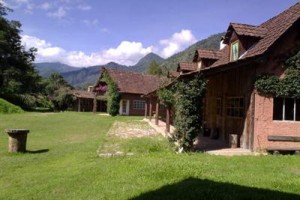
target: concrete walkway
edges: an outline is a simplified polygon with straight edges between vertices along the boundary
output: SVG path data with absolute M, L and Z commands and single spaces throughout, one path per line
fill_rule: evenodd
M 215 140 L 208 137 L 198 136 L 195 141 L 194 143 L 194 147 L 196 151 L 200 151 L 211 155 L 232 156 L 253 155 L 259 155 L 259 154 L 249 151 L 251 150 L 240 148 L 229 148 L 229 146 L 223 141 L 219 140 Z M 163 135 L 165 137 L 170 137 L 173 132 L 174 132 L 175 128 L 172 126 L 170 126 L 170 133 L 166 133 L 166 123 L 160 120 L 159 119 L 158 125 L 155 125 L 155 121 L 154 117 L 151 121 L 148 119 L 144 118 L 143 120 L 147 122 L 153 128 L 159 133 Z

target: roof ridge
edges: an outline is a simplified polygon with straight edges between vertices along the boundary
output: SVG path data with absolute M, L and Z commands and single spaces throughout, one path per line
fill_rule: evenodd
M 285 14 L 291 10 L 291 9 L 300 5 L 300 2 L 297 2 L 297 3 L 284 10 L 285 11 L 281 12 L 267 20 L 267 21 L 264 22 L 259 25 L 260 27 L 264 27 L 265 28 L 264 26 L 268 25 L 270 23 L 275 20 L 279 17 Z

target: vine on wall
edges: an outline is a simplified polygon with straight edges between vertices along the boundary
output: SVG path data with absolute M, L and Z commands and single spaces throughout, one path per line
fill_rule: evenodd
M 200 132 L 202 121 L 202 98 L 205 96 L 206 82 L 199 73 L 193 78 L 178 79 L 173 86 L 169 88 L 165 88 L 161 89 L 158 93 L 159 98 L 163 105 L 168 106 L 174 106 L 175 110 L 175 117 L 174 124 L 176 129 L 174 133 L 173 138 L 178 145 L 180 151 L 191 151 L 193 146 L 193 142 L 196 137 Z
M 264 74 L 257 76 L 257 78 L 255 82 L 255 88 L 262 94 L 266 96 L 285 97 L 296 98 L 300 98 L 300 52 L 299 50 L 296 54 L 285 61 L 284 66 L 286 68 L 285 73 L 284 79 L 280 79 L 278 76 L 269 74 Z

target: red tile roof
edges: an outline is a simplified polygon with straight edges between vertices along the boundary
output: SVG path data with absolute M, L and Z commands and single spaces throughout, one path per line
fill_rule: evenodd
M 238 35 L 243 36 L 248 36 L 260 38 L 263 38 L 266 34 L 268 30 L 266 28 L 257 26 L 250 25 L 244 24 L 234 23 L 230 23 L 229 27 L 225 36 L 225 40 L 224 41 L 225 43 L 228 42 L 229 37 L 231 34 L 232 30 L 234 30 Z
M 182 62 L 178 64 L 177 72 L 178 70 L 178 72 L 183 70 L 186 71 L 193 71 L 197 70 L 197 63 L 190 63 Z
M 74 90 L 72 93 L 73 95 L 79 98 L 83 98 L 94 99 L 95 96 L 93 92 L 91 92 L 80 90 Z
M 222 52 L 218 50 L 211 50 L 203 49 L 199 49 L 196 51 L 196 55 L 194 55 L 198 58 L 197 59 L 201 58 L 208 59 L 217 60 L 222 57 Z
M 180 76 L 180 73 L 176 71 L 172 70 L 171 70 L 169 71 L 168 72 L 168 77 L 171 78 L 176 78 Z
M 229 53 L 229 46 L 227 46 L 220 51 L 223 56 L 213 64 L 209 67 L 203 69 L 203 71 L 208 70 L 212 68 L 220 67 L 232 63 L 239 62 L 240 60 L 249 59 L 262 55 L 272 47 L 272 46 L 287 30 L 299 20 L 300 16 L 300 4 L 299 2 L 285 11 L 258 26 L 258 27 L 248 25 L 234 24 L 230 24 L 229 31 L 231 27 L 238 32 L 236 33 L 239 34 L 251 36 L 258 37 L 262 37 L 258 42 L 245 52 L 243 56 L 236 61 L 230 62 Z
M 158 88 L 159 88 L 160 85 L 162 81 L 161 80 L 158 76 L 148 75 L 145 74 L 121 70 L 109 69 L 104 68 L 102 72 L 107 72 L 114 82 L 117 83 L 120 93 L 144 94 L 146 94 Z

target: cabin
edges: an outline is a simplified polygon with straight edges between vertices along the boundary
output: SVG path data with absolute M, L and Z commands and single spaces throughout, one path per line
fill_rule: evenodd
M 73 111 L 82 112 L 94 112 L 92 111 L 99 112 L 106 112 L 107 109 L 106 100 L 105 98 L 97 97 L 96 96 L 94 92 L 93 93 L 94 88 L 93 86 L 89 86 L 87 90 L 74 90 L 73 89 L 72 94 L 74 98 L 73 106 L 72 104 Z
M 300 4 L 298 3 L 287 10 L 265 22 L 257 26 L 235 23 L 230 23 L 226 33 L 222 41 L 221 49 L 216 51 L 200 49 L 195 52 L 195 56 L 193 62 L 198 64 L 198 69 L 204 76 L 208 80 L 207 93 L 204 100 L 205 104 L 203 116 L 205 121 L 204 125 L 215 138 L 225 141 L 230 145 L 236 140 L 236 146 L 255 151 L 265 151 L 271 149 L 281 149 L 288 148 L 292 146 L 296 149 L 300 148 L 300 143 L 296 143 L 291 140 L 287 141 L 281 140 L 269 140 L 274 136 L 279 136 L 300 137 L 300 99 L 267 96 L 261 94 L 255 89 L 254 84 L 258 75 L 265 74 L 271 74 L 283 78 L 285 71 L 283 65 L 285 60 L 300 51 Z
M 208 80 L 207 91 L 204 100 L 203 117 L 204 121 L 203 125 L 205 134 L 215 140 L 220 140 L 232 147 L 240 147 L 254 151 L 283 150 L 300 150 L 300 115 L 300 100 L 290 97 L 278 97 L 262 94 L 257 91 L 254 86 L 257 77 L 262 74 L 270 74 L 275 75 L 282 79 L 285 75 L 285 70 L 284 63 L 286 59 L 298 53 L 300 49 L 300 2 L 285 11 L 261 24 L 257 26 L 237 23 L 230 23 L 224 37 L 222 38 L 219 50 L 198 49 L 195 53 L 193 60 L 189 63 L 178 63 L 177 71 L 182 78 L 193 78 L 194 74 L 202 73 L 204 78 Z
M 145 110 L 149 109 L 150 105 L 146 103 L 146 99 L 142 96 L 148 93 L 159 88 L 160 84 L 162 84 L 162 79 L 157 76 L 149 75 L 141 73 L 134 72 L 122 70 L 110 69 L 106 68 L 102 68 L 100 76 L 95 88 L 96 88 L 97 97 L 101 96 L 105 96 L 106 91 L 108 86 L 103 76 L 108 75 L 111 79 L 111 80 L 117 84 L 118 90 L 121 96 L 119 114 L 121 115 L 138 116 L 142 116 L 145 114 Z M 154 105 L 157 102 L 153 102 Z

